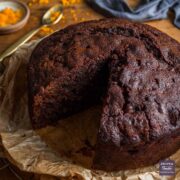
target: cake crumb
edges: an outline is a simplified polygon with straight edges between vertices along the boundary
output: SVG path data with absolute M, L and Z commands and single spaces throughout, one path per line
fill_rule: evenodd
M 64 6 L 69 6 L 82 3 L 84 1 L 82 0 L 62 0 L 63 7 Z
M 46 36 L 53 33 L 54 31 L 52 28 L 48 27 L 42 27 L 39 32 L 38 35 L 44 37 L 42 36 Z
M 41 5 L 47 4 L 50 3 L 51 0 L 31 0 L 28 2 L 28 6 L 31 7 L 36 4 Z

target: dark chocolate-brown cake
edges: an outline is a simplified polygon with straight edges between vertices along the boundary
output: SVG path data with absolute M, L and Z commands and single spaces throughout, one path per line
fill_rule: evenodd
M 46 38 L 39 43 L 33 52 L 28 67 L 29 97 L 29 109 L 32 122 L 34 128 L 38 128 L 54 122 L 65 116 L 72 114 L 100 101 L 103 95 L 104 99 L 104 103 L 97 141 L 93 166 L 95 168 L 109 171 L 123 169 L 136 168 L 153 164 L 175 152 L 180 146 L 180 100 L 179 96 L 180 92 L 180 44 L 165 34 L 149 26 L 118 19 L 103 19 L 105 20 L 92 21 L 70 26 Z

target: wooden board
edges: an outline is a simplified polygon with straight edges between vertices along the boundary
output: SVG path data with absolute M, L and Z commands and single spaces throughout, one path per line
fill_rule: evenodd
M 0 53 L 25 34 L 34 28 L 38 27 L 41 23 L 41 18 L 44 13 L 49 7 L 58 2 L 60 2 L 60 0 L 51 0 L 52 3 L 51 3 L 47 5 L 35 5 L 30 8 L 31 10 L 31 15 L 29 20 L 26 26 L 22 29 L 12 34 L 6 35 L 1 35 L 0 38 Z M 61 21 L 56 25 L 52 26 L 53 30 L 56 30 L 61 29 L 67 26 L 68 25 L 79 22 L 89 20 L 102 18 L 103 16 L 99 14 L 93 10 L 86 4 L 82 2 L 82 3 L 68 7 L 64 7 L 64 17 L 62 21 Z M 172 23 L 172 19 L 168 19 L 164 20 L 160 20 L 149 22 L 146 23 L 148 24 L 155 27 L 160 30 L 166 33 L 175 39 L 180 42 L 180 30 L 175 27 Z M 7 180 L 12 179 L 10 180 L 18 179 L 13 173 L 11 170 L 13 167 L 12 168 L 10 164 L 8 166 L 1 170 L 0 171 L 0 179 L 5 180 Z M 23 179 L 39 179 L 39 177 L 35 176 L 15 170 L 14 170 L 18 176 L 19 176 Z M 128 2 L 135 7 L 137 1 L 139 1 L 140 0 L 133 1 L 135 0 L 132 0 Z M 42 37 L 39 33 L 32 39 L 36 39 Z M 3 162 L 0 162 L 0 167 L 4 166 L 4 160 L 0 160 Z M 27 3 L 31 0 L 20 0 L 23 2 Z M 171 13 L 171 17 L 173 17 L 172 15 Z

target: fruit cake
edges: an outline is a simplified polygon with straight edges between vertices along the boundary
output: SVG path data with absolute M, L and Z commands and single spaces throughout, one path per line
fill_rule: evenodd
M 180 101 L 179 97 L 180 91 L 180 44 L 167 35 L 154 28 L 149 26 L 120 19 L 102 19 L 73 25 L 61 30 L 42 40 L 33 51 L 28 66 L 29 111 L 32 122 L 34 128 L 39 128 L 55 122 L 65 117 L 82 110 L 99 102 L 103 99 L 103 108 L 97 140 L 93 164 L 93 168 L 109 171 L 136 168 L 154 164 L 160 160 L 167 157 L 180 148 Z

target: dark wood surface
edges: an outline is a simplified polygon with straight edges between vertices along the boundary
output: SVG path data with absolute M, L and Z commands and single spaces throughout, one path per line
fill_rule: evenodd
M 51 0 L 51 3 L 44 5 L 34 5 L 30 7 L 31 13 L 30 19 L 29 20 L 25 27 L 20 30 L 19 31 L 12 34 L 6 35 L 0 35 L 0 53 L 4 51 L 4 50 L 29 31 L 39 26 L 41 22 L 41 18 L 45 11 L 54 4 L 58 3 L 61 1 L 59 0 Z M 53 25 L 51 28 L 54 30 L 62 29 L 68 25 L 83 21 L 102 18 L 103 16 L 99 14 L 90 8 L 86 3 L 83 2 L 78 4 L 69 6 L 64 8 L 64 17 L 57 25 Z M 0 179 L 3 180 L 29 179 L 39 179 L 40 177 L 39 175 L 35 175 L 26 173 L 20 171 L 16 168 L 11 165 L 7 160 L 1 159 L 0 160 Z M 146 23 L 148 24 L 155 27 L 160 30 L 166 33 L 175 39 L 180 42 L 180 30 L 178 29 L 171 23 L 172 19 L 171 18 L 164 20 L 160 20 L 148 22 Z M 33 39 L 37 39 L 42 37 L 42 33 L 38 33 L 37 35 L 32 38 Z M 134 1 L 135 0 L 130 0 L 129 3 L 134 6 L 135 6 L 138 0 Z M 28 0 L 21 0 L 22 2 L 27 3 L 30 1 Z M 172 14 L 169 16 L 173 18 L 173 15 Z M 50 176 L 49 178 L 46 179 L 50 179 Z

